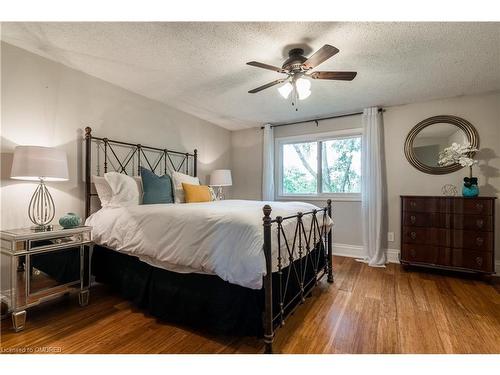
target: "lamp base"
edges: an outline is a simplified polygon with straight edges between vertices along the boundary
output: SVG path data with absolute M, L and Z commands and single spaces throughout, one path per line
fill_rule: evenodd
M 31 230 L 35 232 L 45 232 L 52 231 L 54 230 L 54 226 L 50 224 L 48 225 L 39 225 L 31 226 L 30 229 Z
M 35 224 L 36 229 L 46 230 L 47 226 L 53 219 L 55 215 L 55 205 L 52 197 L 45 184 L 42 178 L 40 182 L 33 195 L 30 201 L 28 211 L 28 215 L 32 223 Z
M 223 188 L 222 186 L 218 186 L 217 189 L 217 194 L 216 192 L 217 198 L 217 200 L 224 200 Z

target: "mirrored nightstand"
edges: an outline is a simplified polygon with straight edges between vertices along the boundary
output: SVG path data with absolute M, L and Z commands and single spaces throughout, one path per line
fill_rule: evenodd
M 53 225 L 50 230 L 36 231 L 30 228 L 7 230 L 0 231 L 1 245 L 1 301 L 8 304 L 8 310 L 12 315 L 13 326 L 16 331 L 24 330 L 26 318 L 26 309 L 48 300 L 70 293 L 79 293 L 79 302 L 81 306 L 87 305 L 89 298 L 90 274 L 90 255 L 92 250 L 91 233 L 91 227 L 84 226 L 68 229 Z

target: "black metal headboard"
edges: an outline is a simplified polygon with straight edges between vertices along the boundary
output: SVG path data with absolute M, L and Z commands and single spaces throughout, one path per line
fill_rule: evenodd
M 139 176 L 141 166 L 147 167 L 154 172 L 158 170 L 164 173 L 173 170 L 197 177 L 197 150 L 195 149 L 193 153 L 182 152 L 120 141 L 96 137 L 91 134 L 92 129 L 86 126 L 85 131 L 85 216 L 88 217 L 91 211 L 91 201 L 93 197 L 98 195 L 91 190 L 92 184 L 91 179 L 93 166 L 92 165 L 92 145 L 96 145 L 94 154 L 96 161 L 96 165 L 95 174 L 100 175 L 102 165 L 102 172 L 114 171 L 127 174 L 136 172 Z

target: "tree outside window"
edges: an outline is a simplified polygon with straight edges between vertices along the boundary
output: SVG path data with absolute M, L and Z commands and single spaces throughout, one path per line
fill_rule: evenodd
M 282 145 L 282 195 L 309 195 L 321 193 L 360 193 L 361 173 L 361 135 L 329 139 L 319 141 L 288 143 Z M 318 167 L 321 168 L 321 174 L 318 174 Z

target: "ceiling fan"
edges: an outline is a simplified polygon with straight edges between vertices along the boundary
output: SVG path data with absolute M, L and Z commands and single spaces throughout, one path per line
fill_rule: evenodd
M 310 89 L 311 85 L 309 78 L 315 79 L 352 81 L 356 76 L 358 72 L 334 71 L 311 71 L 316 67 L 339 52 L 337 48 L 330 45 L 326 44 L 308 58 L 303 55 L 305 51 L 301 48 L 294 48 L 289 51 L 289 58 L 283 63 L 282 68 L 254 61 L 248 62 L 247 65 L 275 71 L 279 73 L 286 74 L 286 77 L 278 79 L 247 92 L 253 94 L 259 92 L 273 86 L 283 83 L 285 83 L 277 89 L 286 100 L 292 92 L 292 105 L 296 106 L 297 100 L 305 100 L 311 93 Z

